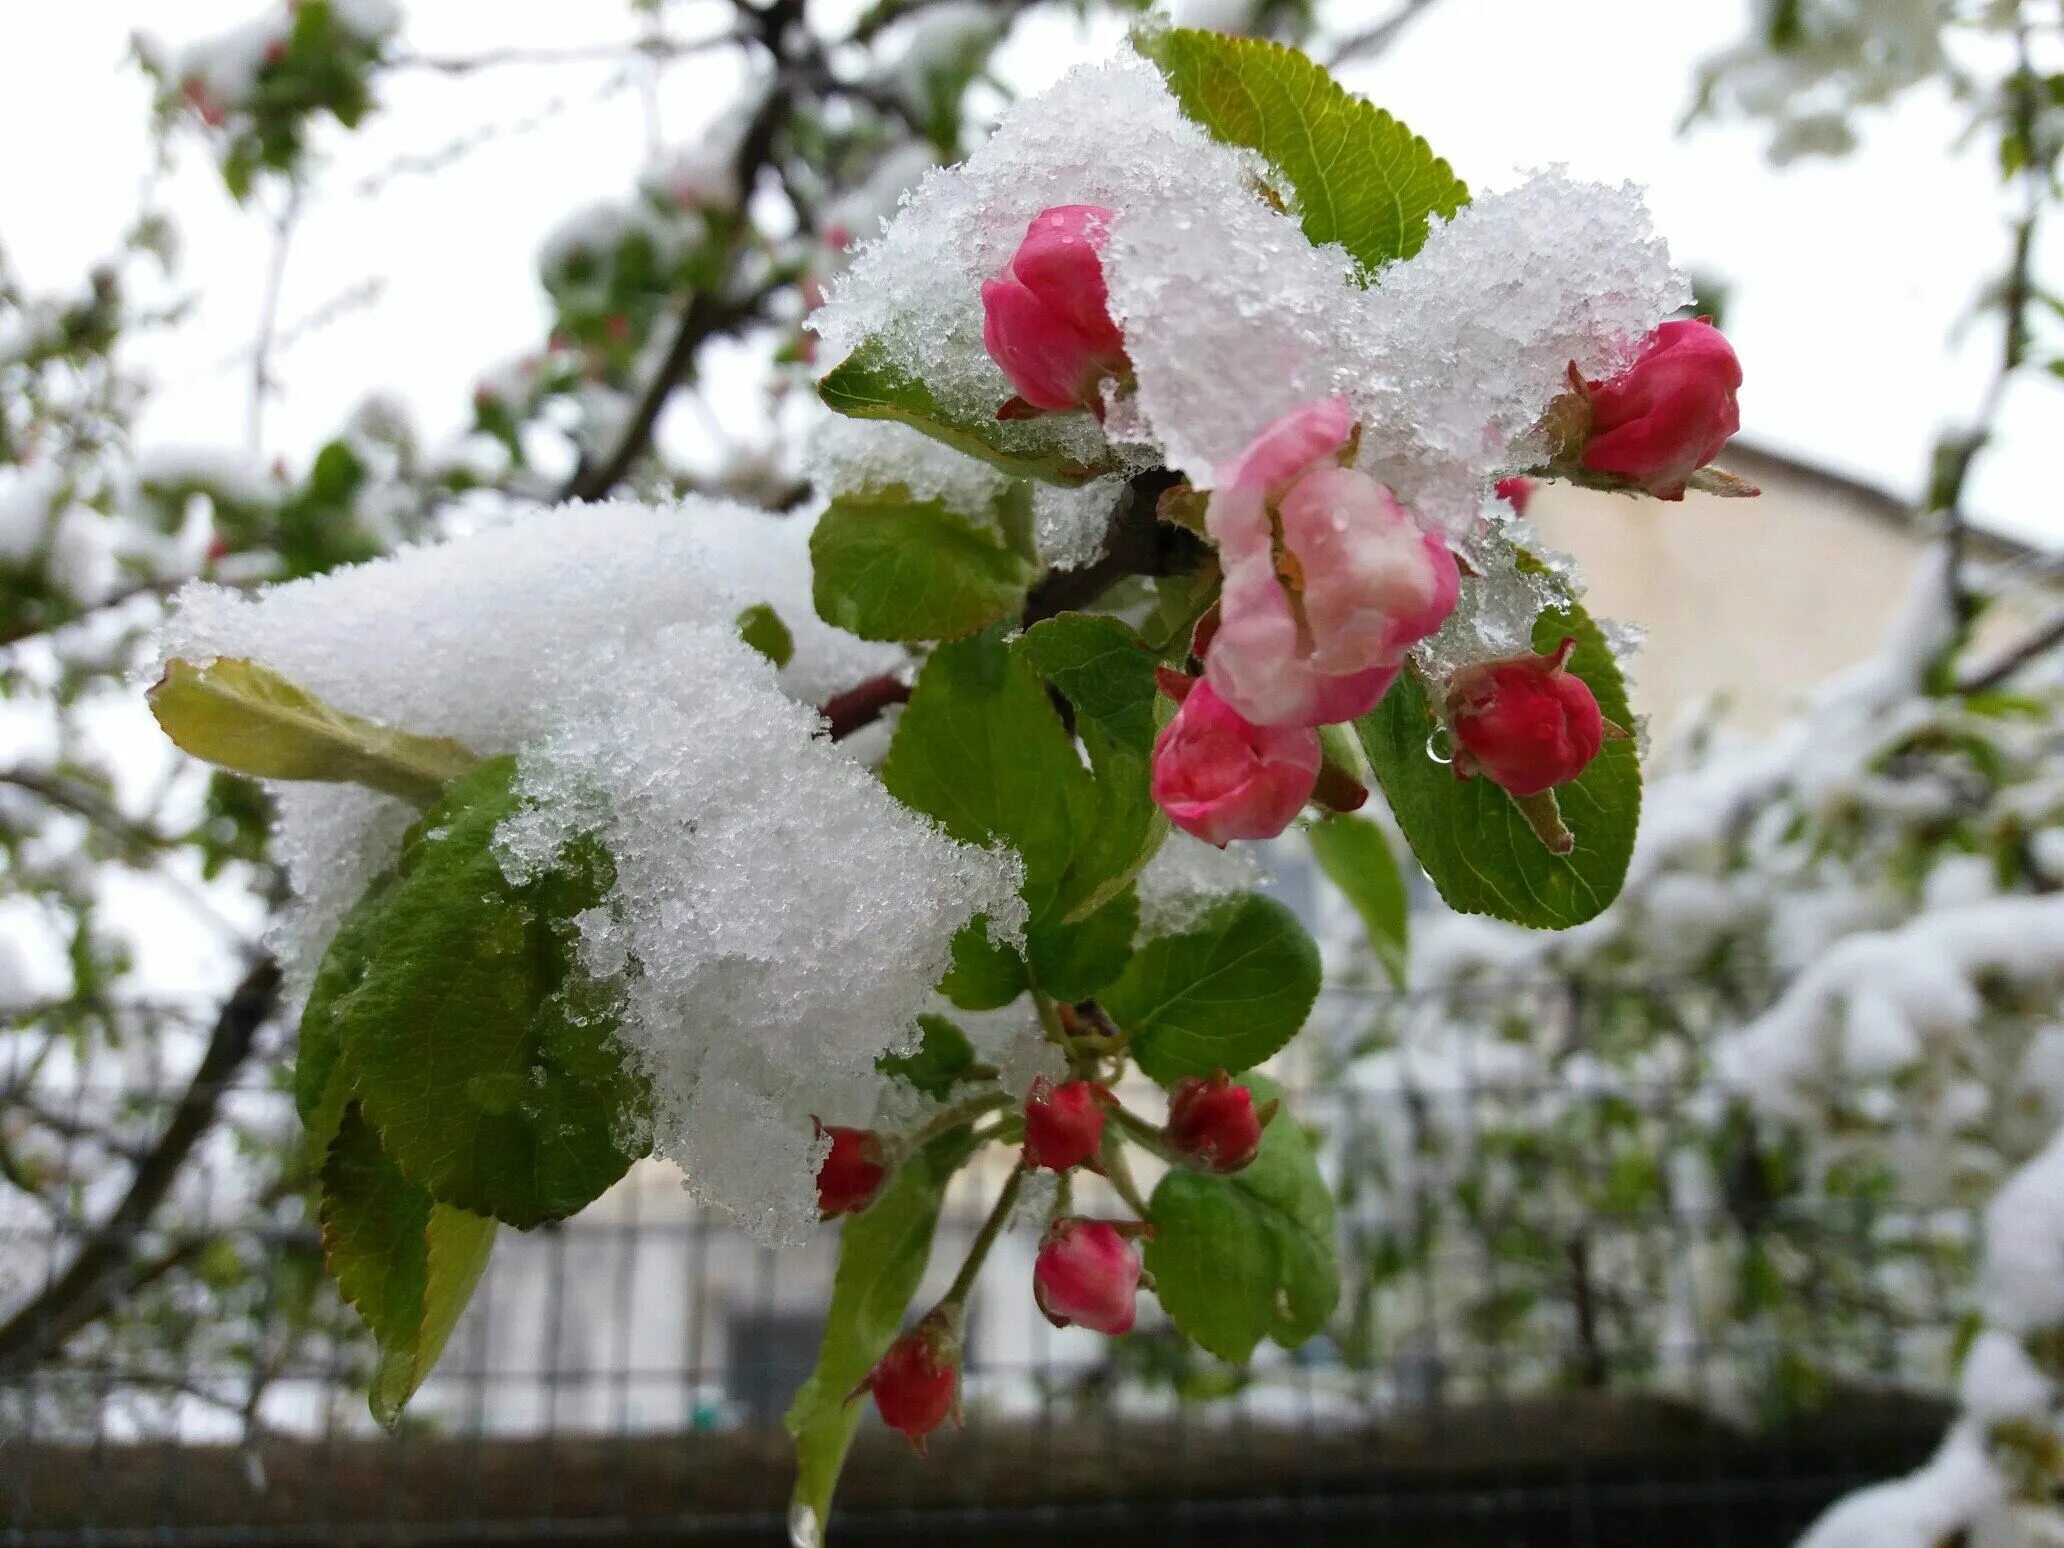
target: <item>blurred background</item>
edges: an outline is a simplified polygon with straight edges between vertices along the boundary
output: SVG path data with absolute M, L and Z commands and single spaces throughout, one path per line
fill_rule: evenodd
M 2064 304 L 2049 233 L 2064 126 L 2064 13 L 2043 0 L 1581 0 L 1188 0 L 1176 20 L 1294 41 L 1421 134 L 1478 190 L 1546 165 L 1646 185 L 1657 223 L 1744 361 L 1743 434 L 1722 461 L 1764 495 L 1661 505 L 1542 485 L 1514 502 L 1586 575 L 1591 610 L 1646 630 L 1632 669 L 1652 751 L 1642 843 L 1625 898 L 1594 924 L 1551 940 L 1452 915 L 1412 876 L 1402 912 L 1359 910 L 1291 836 L 1266 857 L 1267 881 L 1322 939 L 1329 988 L 1286 1081 L 1339 1189 L 1349 1283 L 1334 1328 L 1296 1355 L 1225 1368 L 1152 1324 L 1116 1343 L 1048 1327 L 1022 1292 L 1036 1232 L 1012 1234 L 973 1309 L 967 1429 L 922 1467 L 869 1420 L 844 1495 L 855 1540 L 1301 1540 L 1428 1544 L 1787 1543 L 1853 1488 L 1905 1477 L 1875 1526 L 1821 1545 L 2057 1543 L 2055 1415 L 1997 1414 L 1970 1374 L 1987 1339 L 2010 1338 L 2053 1375 L 2064 1343 L 1997 1262 L 2004 1224 L 2061 1189 L 2038 1170 L 2064 1116 L 2064 807 L 2057 442 Z M 365 1412 L 368 1348 L 322 1271 L 285 1080 L 294 1037 L 264 940 L 281 895 L 256 787 L 186 763 L 155 734 L 132 676 L 163 598 L 195 575 L 238 585 L 318 572 L 545 499 L 714 492 L 809 516 L 810 308 L 927 165 L 958 158 L 1010 100 L 1118 47 L 1142 8 L 1106 0 L 187 1 L 176 7 L 84 0 L 16 18 L 0 60 L 0 930 L 0 1540 L 18 1544 L 777 1540 L 791 1473 L 780 1414 L 815 1358 L 832 1243 L 776 1256 L 692 1209 L 668 1169 L 647 1162 L 580 1218 L 504 1242 L 442 1366 L 391 1439 Z M 1943 1478 L 1942 1437 L 1977 1436 L 2015 1487 L 1970 1504 Z

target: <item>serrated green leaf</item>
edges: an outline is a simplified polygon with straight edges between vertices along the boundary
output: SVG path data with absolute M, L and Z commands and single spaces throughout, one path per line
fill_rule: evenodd
M 973 1149 L 968 1129 L 963 1128 L 938 1137 L 902 1166 L 874 1205 L 842 1227 L 838 1267 L 817 1364 L 783 1419 L 796 1444 L 797 1472 L 791 1512 L 809 1512 L 821 1542 L 839 1472 L 865 1409 L 864 1401 L 846 1401 L 896 1337 L 926 1267 L 946 1186 Z
M 1138 928 L 1139 912 L 1136 892 L 1129 886 L 1082 919 L 1058 922 L 1028 934 L 1031 976 L 1046 994 L 1059 1001 L 1073 1003 L 1094 997 L 1121 974 L 1132 956 L 1132 942 Z
M 1408 956 L 1408 903 L 1405 883 L 1390 845 L 1379 826 L 1366 818 L 1341 812 L 1313 825 L 1306 833 L 1321 869 L 1356 910 L 1370 945 L 1396 989 L 1406 988 Z
M 376 878 L 340 924 L 315 975 L 299 1028 L 294 1076 L 294 1098 L 310 1154 L 319 1168 L 327 1154 L 355 1088 L 343 1056 L 342 1038 L 335 1015 L 337 1003 L 360 985 L 370 964 L 382 912 L 398 883 L 392 868 Z
M 1001 618 L 1018 615 L 1037 568 L 1031 557 L 1012 547 L 989 512 L 977 517 L 956 512 L 941 500 L 843 495 L 833 501 L 812 531 L 813 599 L 821 618 L 862 638 L 885 641 L 950 640 L 964 638 Z
M 205 665 L 174 659 L 148 695 L 152 711 L 169 739 L 189 754 L 241 773 L 272 779 L 355 782 L 425 807 L 437 801 L 445 786 L 478 763 L 475 755 L 456 741 L 415 736 L 340 711 L 272 671 L 245 659 L 222 658 Z
M 943 1100 L 974 1062 L 974 1051 L 964 1032 L 951 1021 L 939 1016 L 923 1015 L 918 1018 L 922 1041 L 910 1054 L 881 1056 L 875 1065 L 882 1074 L 901 1079 L 935 1100 Z
M 647 1093 L 615 1044 L 616 993 L 580 968 L 572 919 L 605 900 L 614 879 L 608 854 L 590 838 L 569 843 L 557 866 L 519 887 L 507 879 L 491 844 L 498 824 L 518 809 L 514 758 L 490 759 L 457 783 L 407 838 L 390 893 L 369 925 L 358 985 L 333 1002 L 332 1016 L 364 1110 L 386 1152 L 407 1176 L 439 1200 L 523 1228 L 572 1214 L 621 1176 L 638 1153 Z
M 1257 150 L 1286 177 L 1296 191 L 1303 229 L 1315 244 L 1339 242 L 1357 259 L 1365 274 L 1417 252 L 1427 238 L 1430 216 L 1451 217 L 1469 198 L 1466 186 L 1426 144 L 1390 114 L 1340 87 L 1324 69 L 1298 52 L 1267 41 L 1187 28 L 1142 35 L 1138 45 L 1161 69 L 1183 110 L 1218 139 Z
M 1216 1357 L 1244 1363 L 1264 1336 L 1292 1349 L 1320 1330 L 1339 1299 L 1339 1276 L 1333 1200 L 1304 1135 L 1288 1113 L 1281 1110 L 1267 1126 L 1257 1158 L 1243 1171 L 1223 1176 L 1175 1168 L 1163 1177 L 1148 1205 L 1154 1230 L 1143 1255 L 1163 1308 L 1183 1333 Z M 1252 1091 L 1257 1106 L 1279 1098 L 1278 1088 L 1264 1077 L 1249 1074 L 1238 1082 Z
M 1162 698 L 1157 689 L 1154 657 L 1134 629 L 1115 617 L 1065 612 L 1035 625 L 1015 642 L 1012 649 L 1067 699 L 1093 773 L 1094 809 L 1078 821 L 1072 869 L 1078 879 L 1095 879 L 1093 884 L 1070 895 L 1069 919 L 1082 919 L 1104 906 L 1143 869 L 1168 832 L 1167 820 L 1150 795 L 1150 765 Z
M 1438 726 L 1425 692 L 1409 671 L 1355 727 L 1401 831 L 1445 900 L 1459 912 L 1486 914 L 1532 928 L 1565 929 L 1595 917 L 1619 894 L 1631 858 L 1641 802 L 1640 765 L 1633 740 L 1609 741 L 1580 778 L 1555 789 L 1563 821 L 1575 837 L 1575 848 L 1559 857 L 1542 845 L 1506 792 L 1483 777 L 1462 781 L 1427 752 Z M 1591 687 L 1603 715 L 1625 727 L 1633 724 L 1623 680 L 1609 647 L 1585 611 L 1574 604 L 1544 613 L 1535 626 L 1535 649 L 1551 653 L 1565 636 L 1578 641 L 1567 667 Z
M 319 1215 L 325 1263 L 345 1300 L 357 1309 L 374 1336 L 380 1354 L 368 1397 L 375 1419 L 392 1428 L 406 1402 L 435 1365 L 489 1258 L 497 1222 L 439 1203 L 407 1179 L 381 1149 L 375 1132 L 353 1103 L 342 1114 L 322 1171 Z
M 1030 420 L 999 421 L 991 417 L 963 417 L 950 414 L 926 385 L 895 364 L 878 344 L 868 340 L 818 383 L 819 396 L 830 409 L 850 417 L 901 422 L 1012 475 L 1075 487 L 1119 469 L 1109 456 L 1087 462 L 1064 448 L 1063 428 L 1071 416 L 1043 415 Z
M 1203 925 L 1190 932 L 1156 938 L 1139 949 L 1121 977 L 1101 995 L 1101 1006 L 1131 1038 L 1130 1048 L 1142 1071 L 1164 1085 L 1182 1077 L 1248 1069 L 1282 1049 L 1303 1025 L 1316 998 L 1322 972 L 1317 947 L 1291 911 L 1273 899 L 1249 893 L 1218 907 Z
M 788 665 L 794 655 L 794 642 L 792 634 L 772 604 L 760 603 L 744 609 L 738 616 L 736 627 L 743 642 L 766 658 L 778 669 Z

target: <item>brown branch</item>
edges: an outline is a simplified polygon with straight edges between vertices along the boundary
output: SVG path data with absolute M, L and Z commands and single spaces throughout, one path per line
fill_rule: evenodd
M 136 857 L 151 858 L 180 841 L 125 815 L 101 792 L 82 782 L 51 774 L 19 769 L 0 771 L 0 785 L 12 786 L 33 795 L 48 804 L 60 808 L 117 837 Z
M 1411 22 L 1432 6 L 1433 0 L 1405 0 L 1398 10 L 1384 21 L 1342 41 L 1328 60 L 1328 67 L 1333 70 L 1351 62 L 1367 62 L 1383 54 Z
M 1188 530 L 1157 519 L 1159 496 L 1178 481 L 1176 475 L 1159 468 L 1134 476 L 1113 514 L 1103 555 L 1090 565 L 1073 570 L 1051 572 L 1029 595 L 1023 617 L 1026 627 L 1061 612 L 1086 608 L 1118 581 L 1129 576 L 1163 576 L 1183 573 L 1195 567 L 1201 557 L 1201 542 Z
M 1984 668 L 1958 682 L 1957 691 L 1966 694 L 1980 693 L 1995 687 L 2040 656 L 2064 643 L 2064 610 L 2055 614 L 2028 637 Z
M 136 1243 L 170 1192 L 190 1153 L 215 1121 L 224 1088 L 251 1053 L 256 1034 L 275 1008 L 282 975 L 277 961 L 268 956 L 257 961 L 229 997 L 218 1016 L 207 1049 L 157 1143 L 132 1176 L 124 1198 L 84 1244 L 66 1271 L 0 1325 L 0 1374 L 25 1368 L 57 1351 L 73 1335 L 112 1308 L 132 1284 L 131 1266 Z
M 828 738 L 835 742 L 845 739 L 876 720 L 891 706 L 908 702 L 912 691 L 911 685 L 894 674 L 884 674 L 863 682 L 829 699 L 819 711 L 828 723 Z

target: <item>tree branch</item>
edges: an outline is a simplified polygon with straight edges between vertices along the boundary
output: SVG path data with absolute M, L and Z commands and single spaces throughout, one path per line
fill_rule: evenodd
M 1022 621 L 1026 627 L 1061 612 L 1085 608 L 1124 577 L 1177 575 L 1195 567 L 1202 557 L 1202 543 L 1187 529 L 1160 521 L 1156 511 L 1161 494 L 1181 480 L 1163 468 L 1135 475 L 1114 511 L 1102 556 L 1084 568 L 1049 573 L 1029 594 Z
M 2053 615 L 2031 635 L 1990 664 L 1958 682 L 1958 691 L 1965 694 L 1981 693 L 1995 687 L 2042 655 L 2064 643 L 2064 610 Z
M 189 1154 L 215 1121 L 225 1085 L 251 1054 L 257 1032 L 275 1008 L 281 980 L 279 964 L 268 955 L 255 963 L 224 1004 L 202 1058 L 154 1148 L 135 1171 L 122 1201 L 85 1243 L 66 1271 L 0 1325 L 0 1375 L 27 1368 L 58 1350 L 74 1334 L 113 1307 L 132 1285 L 130 1270 L 136 1242 L 166 1198 Z

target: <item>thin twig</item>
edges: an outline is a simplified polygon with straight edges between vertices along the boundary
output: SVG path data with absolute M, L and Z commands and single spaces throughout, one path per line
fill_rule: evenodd
M 1413 20 L 1432 6 L 1434 0 L 1405 0 L 1399 9 L 1384 21 L 1344 40 L 1336 47 L 1328 62 L 1328 67 L 1334 70 L 1350 62 L 1366 63 L 1382 55 Z
M 253 965 L 223 1006 L 203 1056 L 155 1147 L 135 1172 L 120 1203 L 86 1241 L 65 1271 L 0 1325 L 0 1373 L 28 1367 L 60 1348 L 71 1336 L 110 1309 L 135 1284 L 131 1269 L 136 1242 L 168 1195 L 189 1154 L 214 1123 L 225 1086 L 251 1054 L 258 1031 L 275 1009 L 281 980 L 279 963 L 268 955 Z
M 1012 1212 L 1028 1169 L 1022 1159 L 1009 1174 L 995 1203 L 970 1247 L 968 1253 L 940 1305 L 963 1306 L 988 1254 Z
M 2064 610 L 2054 614 L 2028 637 L 1988 665 L 1958 682 L 1958 691 L 1965 694 L 1981 693 L 1995 687 L 2042 655 L 2064 644 Z
M 262 288 L 258 322 L 251 351 L 251 370 L 246 428 L 247 451 L 254 457 L 262 455 L 265 404 L 273 389 L 271 367 L 287 263 L 302 204 L 302 184 L 297 180 L 290 183 L 285 202 L 273 221 L 273 245 Z
M 642 59 L 662 63 L 752 40 L 749 32 L 734 28 L 697 39 L 675 39 L 662 36 L 649 36 L 620 43 L 554 48 L 502 48 L 469 55 L 396 54 L 385 62 L 394 68 L 422 69 L 455 77 L 504 66 L 549 66 Z

